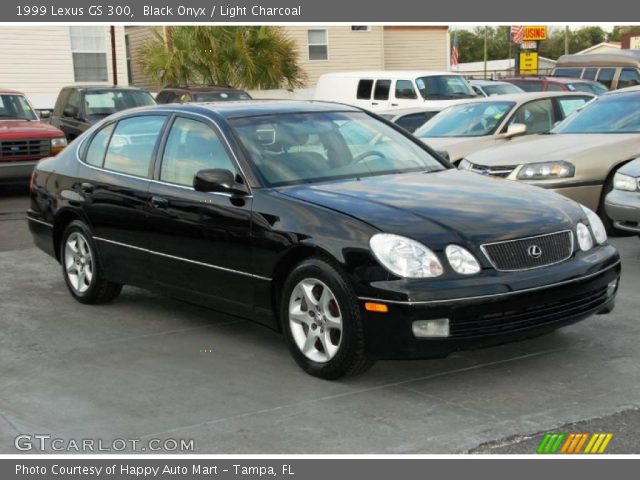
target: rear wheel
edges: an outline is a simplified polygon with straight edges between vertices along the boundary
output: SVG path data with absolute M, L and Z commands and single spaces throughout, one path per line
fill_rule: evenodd
M 291 353 L 298 364 L 309 374 L 322 378 L 332 380 L 362 372 L 372 364 L 365 354 L 363 326 L 357 299 L 347 281 L 337 268 L 322 260 L 310 259 L 298 265 L 291 273 L 285 282 L 281 303 L 281 317 L 284 331 Z
M 115 299 L 122 289 L 122 285 L 110 282 L 105 279 L 99 256 L 92 239 L 89 227 L 81 221 L 75 220 L 67 226 L 62 236 L 60 259 L 65 282 L 72 296 L 81 303 L 92 304 L 106 303 Z

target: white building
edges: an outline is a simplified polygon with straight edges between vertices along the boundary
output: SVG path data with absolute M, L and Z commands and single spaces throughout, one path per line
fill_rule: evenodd
M 0 31 L 0 66 L 0 88 L 13 89 L 25 93 L 36 108 L 44 109 L 53 107 L 59 91 L 63 86 L 77 84 L 100 84 L 109 85 L 114 83 L 114 74 L 112 66 L 112 47 L 110 27 L 106 26 L 1 26 Z M 124 26 L 115 26 L 114 31 L 114 43 L 116 58 L 117 81 L 118 85 L 128 85 Z
M 498 78 L 514 74 L 515 63 L 514 59 L 502 59 L 500 60 L 490 60 L 486 62 L 487 74 L 487 78 Z M 460 63 L 457 67 L 453 67 L 452 70 L 469 76 L 480 77 L 484 77 L 484 61 L 474 62 Z M 545 57 L 539 56 L 539 71 L 541 75 L 549 72 L 555 67 L 556 61 Z

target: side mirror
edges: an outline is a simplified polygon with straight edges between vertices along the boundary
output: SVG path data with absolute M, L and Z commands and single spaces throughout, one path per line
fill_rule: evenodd
M 247 195 L 248 191 L 244 185 L 236 182 L 235 174 L 228 170 L 224 169 L 205 169 L 197 172 L 193 181 L 193 186 L 196 191 L 205 192 L 217 192 L 234 194 L 239 195 Z
M 511 123 L 508 127 L 506 132 L 502 134 L 502 138 L 508 139 L 517 136 L 525 135 L 527 132 L 527 127 L 525 124 L 517 123 Z
M 67 117 L 75 118 L 77 115 L 77 108 L 70 106 L 68 106 L 64 108 L 63 113 L 64 116 Z
M 50 118 L 51 114 L 51 113 L 49 110 L 39 111 L 40 117 L 42 119 L 46 119 Z

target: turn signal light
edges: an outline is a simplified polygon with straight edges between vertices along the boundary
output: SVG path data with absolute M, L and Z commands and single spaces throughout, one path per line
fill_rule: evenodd
M 365 302 L 365 310 L 373 312 L 383 313 L 387 313 L 388 311 L 388 306 L 385 304 L 369 302 Z

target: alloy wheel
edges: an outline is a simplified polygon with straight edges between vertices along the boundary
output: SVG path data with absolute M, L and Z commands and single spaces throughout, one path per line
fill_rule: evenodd
M 65 271 L 71 287 L 79 294 L 83 294 L 90 288 L 93 276 L 93 255 L 88 240 L 79 232 L 75 231 L 68 236 L 65 244 L 64 253 Z

